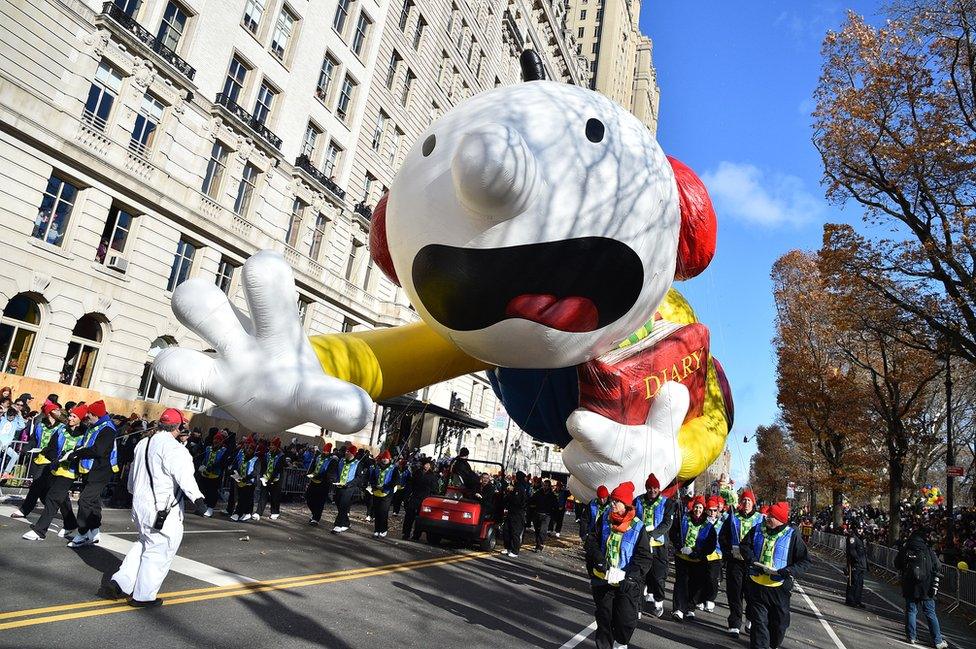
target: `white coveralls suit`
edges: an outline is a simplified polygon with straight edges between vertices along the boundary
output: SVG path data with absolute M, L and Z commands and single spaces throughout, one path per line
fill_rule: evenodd
M 195 480 L 193 462 L 188 450 L 167 432 L 160 432 L 137 443 L 129 476 L 128 487 L 133 497 L 132 516 L 139 533 L 139 538 L 126 555 L 119 569 L 111 579 L 136 601 L 151 601 L 155 599 L 181 543 L 183 535 L 184 501 L 194 502 L 203 496 Z M 151 529 L 158 511 L 172 507 L 161 531 Z M 152 472 L 154 491 L 150 486 L 149 474 L 146 467 L 147 455 L 146 449 L 147 443 L 149 467 Z M 174 501 L 181 490 L 184 495 L 174 507 Z

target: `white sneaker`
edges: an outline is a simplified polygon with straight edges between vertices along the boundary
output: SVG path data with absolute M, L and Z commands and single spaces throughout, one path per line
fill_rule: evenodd
M 715 602 L 711 601 L 707 601 L 705 605 L 705 610 L 708 612 L 713 612 L 715 608 Z
M 664 606 L 663 602 L 655 602 L 655 608 L 654 613 L 655 617 L 659 618 L 663 617 L 664 611 Z
M 943 640 L 943 641 L 935 645 L 935 649 L 948 649 L 949 645 L 947 641 Z
M 331 533 L 336 534 L 341 533 L 342 529 L 342 528 L 338 526 L 334 526 L 332 530 L 331 529 Z
M 504 556 L 510 556 L 510 552 L 507 549 L 503 549 L 500 554 Z
M 260 515 L 256 514 L 255 514 L 251 516 L 251 520 L 255 522 L 256 522 L 260 521 L 261 517 Z
M 508 555 L 509 557 L 513 559 L 517 559 L 519 555 L 517 553 L 513 553 L 509 552 Z
M 727 629 L 728 636 L 729 635 L 733 637 L 738 637 L 740 634 L 740 629 L 736 627 L 731 627 Z
M 344 526 L 340 528 L 340 531 L 344 532 L 348 530 L 349 528 L 348 526 Z
M 318 526 L 320 522 L 314 519 L 310 518 L 308 524 L 311 526 Z
M 752 625 L 751 621 L 746 621 L 744 627 L 744 628 L 746 632 L 750 632 L 751 630 Z
M 646 593 L 644 598 L 646 603 L 654 603 L 654 598 L 653 594 L 650 593 Z
M 556 538 L 561 538 L 561 534 L 560 532 L 556 532 L 555 534 Z
M 685 616 L 686 619 L 690 620 L 694 620 L 696 616 L 694 611 L 689 611 Z
M 615 641 L 614 641 L 612 649 L 627 649 L 628 645 L 624 644 L 620 644 Z
M 703 603 L 699 603 L 698 605 L 697 603 L 697 608 L 699 611 L 703 611 L 705 608 L 705 604 Z
M 68 543 L 68 547 L 73 548 L 81 547 L 88 544 L 90 538 L 88 533 L 82 534 L 80 533 L 76 533 L 72 540 Z
M 23 534 L 21 538 L 28 541 L 42 541 L 43 537 L 40 536 L 32 529 Z
M 278 514 L 271 514 L 269 518 L 271 519 L 269 520 L 278 520 L 278 519 L 280 515 Z
M 17 519 L 21 518 L 25 518 L 25 515 L 18 509 L 16 509 L 10 514 L 10 518 Z
M 366 516 L 365 521 L 366 523 L 372 522 L 373 518 L 370 516 Z
M 73 537 L 76 533 L 76 529 L 66 529 L 62 528 L 58 533 L 57 536 L 60 538 Z
M 95 528 L 94 530 L 90 530 L 88 534 L 89 536 L 89 544 L 95 544 L 99 543 L 100 539 L 100 528 Z
M 208 518 L 213 516 L 213 509 L 209 507 L 208 507 L 206 512 L 202 515 L 205 517 L 209 517 Z
M 672 612 L 672 617 L 677 620 L 680 621 L 684 619 L 684 614 L 681 610 L 676 610 Z
M 380 532 L 378 534 L 380 538 L 386 538 L 388 534 L 388 532 Z
M 236 522 L 240 520 L 240 517 L 236 514 L 232 514 L 229 518 L 231 519 L 229 520 Z
M 375 538 L 379 538 L 379 532 L 375 532 L 371 535 Z
M 240 522 L 244 522 L 248 521 L 252 519 L 252 515 L 250 514 L 245 514 L 239 518 Z

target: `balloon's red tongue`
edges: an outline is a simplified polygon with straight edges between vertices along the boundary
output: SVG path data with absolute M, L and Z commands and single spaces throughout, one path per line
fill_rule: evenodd
M 598 311 L 595 305 L 589 298 L 572 296 L 574 297 L 557 298 L 553 295 L 523 294 L 511 299 L 506 308 L 506 317 L 526 319 L 558 330 L 570 332 L 588 332 L 598 328 Z

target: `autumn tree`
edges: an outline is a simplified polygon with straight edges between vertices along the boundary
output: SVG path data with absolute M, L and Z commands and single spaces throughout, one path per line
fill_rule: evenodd
M 852 12 L 840 32 L 828 32 L 823 47 L 824 64 L 816 95 L 813 142 L 822 156 L 827 197 L 841 204 L 852 199 L 866 208 L 866 218 L 886 233 L 885 238 L 861 239 L 862 255 L 848 260 L 859 264 L 846 269 L 855 275 L 867 267 L 880 272 L 865 275 L 865 281 L 890 303 L 926 324 L 934 335 L 923 338 L 933 352 L 946 345 L 956 354 L 976 364 L 976 281 L 974 267 L 976 246 L 976 0 L 931 0 L 899 3 L 891 9 L 891 19 L 882 27 L 874 28 Z M 893 281 L 877 281 L 880 276 Z
M 788 483 L 800 478 L 799 459 L 798 454 L 786 432 L 780 425 L 774 424 L 769 426 L 759 426 L 755 434 L 757 449 L 750 462 L 750 486 L 759 498 L 774 501 L 784 498 Z
M 844 493 L 858 474 L 870 475 L 867 458 L 869 419 L 866 415 L 865 395 L 859 382 L 858 370 L 837 346 L 838 331 L 832 319 L 831 298 L 818 269 L 816 255 L 793 250 L 777 260 L 771 273 L 776 311 L 776 333 L 774 344 L 777 360 L 777 398 L 783 421 L 798 447 L 814 449 L 825 470 L 825 482 L 831 493 L 834 523 L 838 528 L 842 522 Z

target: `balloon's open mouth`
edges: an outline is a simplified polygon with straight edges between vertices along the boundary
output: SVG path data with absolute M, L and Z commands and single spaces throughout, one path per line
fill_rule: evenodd
M 525 319 L 559 330 L 570 332 L 588 332 L 607 326 L 627 313 L 635 304 L 643 285 L 643 265 L 637 253 L 621 241 L 600 237 L 586 237 L 568 240 L 489 249 L 455 247 L 437 244 L 425 246 L 416 254 L 412 269 L 414 285 L 425 308 L 443 326 L 458 331 L 479 330 L 511 317 Z

